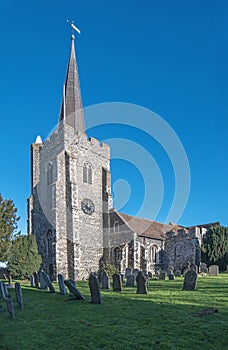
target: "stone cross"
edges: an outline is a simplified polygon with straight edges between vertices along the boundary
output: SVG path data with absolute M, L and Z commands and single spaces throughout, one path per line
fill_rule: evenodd
M 144 272 L 139 271 L 139 272 L 136 278 L 137 285 L 137 289 L 136 293 L 139 294 L 147 294 L 147 280 L 146 276 L 142 273 Z
M 16 300 L 19 305 L 19 306 L 22 310 L 24 306 L 23 305 L 22 290 L 20 285 L 21 284 L 17 282 L 16 281 L 15 286 Z
M 101 304 L 101 298 L 99 286 L 98 281 L 95 275 L 94 274 L 90 274 L 89 279 L 89 285 L 91 296 L 91 303 L 96 304 Z

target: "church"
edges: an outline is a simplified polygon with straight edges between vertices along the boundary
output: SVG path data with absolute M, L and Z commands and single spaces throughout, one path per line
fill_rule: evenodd
M 101 263 L 115 264 L 120 273 L 124 273 L 127 267 L 135 268 L 152 273 L 159 269 L 166 269 L 171 266 L 175 269 L 181 269 L 187 261 L 200 266 L 200 248 L 202 236 L 206 231 L 210 224 L 186 228 L 175 224 L 164 224 L 118 212 L 113 206 L 111 188 L 110 157 L 110 147 L 94 138 L 87 138 L 85 127 L 77 63 L 74 44 L 74 35 L 72 35 L 70 53 L 63 90 L 63 93 L 57 130 L 43 142 L 39 135 L 36 140 L 31 146 L 31 195 L 28 200 L 28 234 L 35 234 L 39 252 L 42 257 L 42 268 L 55 279 L 60 272 L 65 277 L 79 280 L 88 278 L 90 272 L 97 272 Z

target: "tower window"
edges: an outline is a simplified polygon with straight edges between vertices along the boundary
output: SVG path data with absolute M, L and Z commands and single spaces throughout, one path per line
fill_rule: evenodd
M 92 184 L 93 180 L 93 172 L 91 164 L 87 163 L 84 163 L 83 168 L 83 182 L 88 184 Z

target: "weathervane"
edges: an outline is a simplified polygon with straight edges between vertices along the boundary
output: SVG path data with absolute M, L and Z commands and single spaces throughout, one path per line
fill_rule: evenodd
M 71 23 L 68 19 L 67 22 L 68 23 L 70 23 L 72 30 L 72 36 L 74 36 L 74 30 L 78 32 L 80 34 L 81 33 L 79 29 L 74 25 L 74 21 L 71 21 Z

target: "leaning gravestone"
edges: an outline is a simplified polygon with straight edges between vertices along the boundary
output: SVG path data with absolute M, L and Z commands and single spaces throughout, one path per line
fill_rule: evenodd
M 72 283 L 70 280 L 64 280 L 64 283 L 68 288 L 70 292 L 70 296 L 74 296 L 76 300 L 85 300 L 85 298 L 80 292 Z
M 68 279 L 68 280 L 73 286 L 74 287 L 76 288 L 76 282 L 72 279 Z M 70 294 L 68 295 L 71 297 L 73 297 L 75 295 L 71 293 L 69 289 Z
M 35 286 L 34 281 L 34 275 L 30 275 L 30 286 L 33 287 Z
M 3 282 L 1 280 L 0 283 L 0 298 L 3 298 L 5 301 L 7 296 L 5 292 L 5 287 Z
M 135 285 L 135 277 L 133 275 L 129 275 L 127 278 L 126 285 L 126 287 L 134 287 Z
M 139 294 L 147 294 L 147 279 L 145 275 L 140 271 L 137 276 L 136 279 L 137 285 L 137 289 L 136 293 Z
M 101 287 L 104 289 L 110 289 L 110 280 L 108 275 L 106 271 L 104 270 L 102 271 L 101 280 Z
M 35 288 L 39 288 L 39 282 L 38 273 L 36 272 L 34 272 L 33 277 L 34 275 L 34 280 Z
M 6 298 L 7 309 L 9 313 L 13 319 L 15 318 L 14 311 L 14 307 L 13 302 L 10 295 Z
M 131 274 L 132 276 L 133 269 L 129 267 L 127 267 L 125 273 L 125 277 L 128 278 Z
M 101 297 L 100 293 L 99 284 L 97 279 L 95 275 L 93 274 L 92 273 L 89 277 L 89 285 L 91 296 L 91 303 L 96 304 L 101 304 Z
M 48 289 L 48 285 L 45 281 L 44 277 L 43 276 L 43 272 L 41 269 L 38 274 L 39 281 L 40 283 L 40 287 L 42 290 L 46 290 Z
M 64 284 L 64 278 L 62 274 L 58 274 L 58 282 L 60 293 L 61 294 L 66 295 L 67 293 L 66 288 Z
M 195 290 L 196 288 L 197 278 L 197 274 L 195 270 L 193 269 L 191 269 L 187 271 L 184 277 L 183 290 Z
M 22 310 L 24 306 L 23 305 L 22 290 L 20 285 L 21 284 L 17 282 L 16 281 L 15 286 L 16 300 L 19 305 Z
M 43 271 L 40 273 L 42 273 L 42 277 L 47 286 L 48 286 L 50 293 L 55 293 L 55 289 L 48 275 L 48 274 Z
M 120 274 L 115 273 L 115 274 L 112 275 L 113 281 L 113 290 L 117 292 L 123 291 L 122 290 L 122 282 Z
M 209 266 L 209 275 L 212 276 L 218 276 L 219 274 L 219 266 L 217 265 L 213 265 Z

